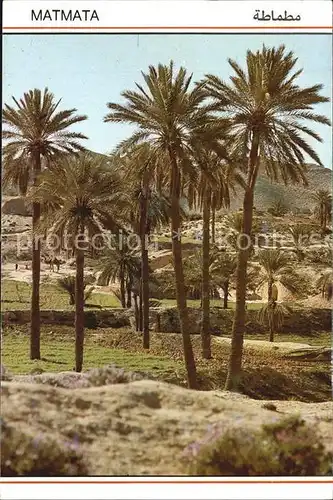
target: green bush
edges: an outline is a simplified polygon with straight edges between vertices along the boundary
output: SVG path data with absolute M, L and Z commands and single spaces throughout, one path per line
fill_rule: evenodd
M 265 425 L 258 431 L 251 435 L 248 430 L 236 429 L 223 433 L 222 429 L 217 426 L 213 426 L 203 440 L 192 444 L 184 451 L 184 458 L 186 465 L 187 473 L 191 475 L 214 476 L 255 476 L 259 475 L 270 476 L 288 476 L 331 475 L 332 454 L 327 452 L 318 435 L 298 417 L 290 417 L 271 424 Z
M 98 325 L 98 321 L 96 315 L 93 311 L 85 311 L 84 318 L 85 323 L 85 327 L 89 329 L 96 329 Z
M 77 450 L 77 446 L 65 442 L 61 444 L 45 435 L 32 436 L 25 433 L 2 421 L 1 430 L 1 476 L 78 476 L 87 475 L 87 469 L 81 453 Z

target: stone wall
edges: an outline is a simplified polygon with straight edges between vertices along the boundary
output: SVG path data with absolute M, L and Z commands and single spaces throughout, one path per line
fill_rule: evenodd
M 295 309 L 290 317 L 286 318 L 284 325 L 280 330 L 282 332 L 307 333 L 319 331 L 330 331 L 332 323 L 331 309 L 322 309 L 304 308 L 302 309 Z M 85 311 L 85 323 L 87 328 L 116 328 L 134 326 L 135 321 L 132 310 L 114 309 Z M 171 333 L 180 331 L 178 312 L 176 308 L 150 308 L 150 327 L 151 331 Z M 231 333 L 234 311 L 229 309 L 211 308 L 211 333 L 217 335 L 227 335 Z M 74 325 L 74 311 L 48 310 L 41 310 L 41 322 L 47 324 Z M 2 314 L 3 324 L 25 324 L 30 322 L 30 310 L 16 310 L 14 311 L 7 311 Z M 264 332 L 266 328 L 257 323 L 257 311 L 247 310 L 246 329 L 247 334 Z M 201 329 L 201 309 L 190 308 L 189 313 L 190 332 L 194 334 L 199 334 Z
M 306 333 L 318 331 L 331 331 L 332 319 L 331 309 L 304 309 L 295 309 L 291 315 L 286 319 L 283 326 L 279 331 L 282 332 Z M 180 330 L 177 308 L 160 309 L 162 308 L 151 309 L 151 310 L 151 328 L 153 331 L 168 332 L 179 332 Z M 234 314 L 233 310 L 226 310 L 219 308 L 211 308 L 210 321 L 212 334 L 221 335 L 228 335 L 231 333 Z M 262 333 L 268 330 L 257 322 L 257 311 L 252 310 L 248 310 L 246 314 L 246 332 L 250 334 L 253 333 Z M 201 329 L 201 313 L 200 309 L 189 309 L 189 315 L 190 329 L 191 333 L 200 333 Z
M 125 310 L 117 308 L 119 309 L 113 309 L 93 311 L 85 311 L 85 326 L 88 328 L 117 328 L 130 326 L 130 321 L 131 311 Z M 41 322 L 45 324 L 53 324 L 73 326 L 75 314 L 74 311 L 52 310 L 41 310 Z M 2 313 L 2 318 L 3 324 L 26 324 L 30 322 L 30 310 L 15 310 Z

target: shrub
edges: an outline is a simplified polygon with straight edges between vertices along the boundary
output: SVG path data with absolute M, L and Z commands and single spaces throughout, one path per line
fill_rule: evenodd
M 82 454 L 71 444 L 65 442 L 61 444 L 45 435 L 34 436 L 26 434 L 20 430 L 13 427 L 2 420 L 1 433 L 1 472 L 3 476 L 69 476 L 86 475 L 87 471 Z
M 176 297 L 175 281 L 173 273 L 168 271 L 163 271 L 158 273 L 154 273 L 154 284 L 153 282 L 150 288 L 151 290 L 151 295 L 156 299 L 165 299 L 163 298 L 171 299 L 175 299 Z
M 101 368 L 94 368 L 85 373 L 85 378 L 87 379 L 90 386 L 99 386 L 111 384 L 126 383 L 138 380 L 142 380 L 144 376 L 138 373 L 125 371 L 125 370 L 114 365 L 108 365 Z
M 332 454 L 326 451 L 323 444 L 313 428 L 308 426 L 298 417 L 290 417 L 271 424 L 263 425 L 261 429 L 251 434 L 246 429 L 234 429 L 224 433 L 218 425 L 212 426 L 209 432 L 202 441 L 191 444 L 184 452 L 184 458 L 186 462 L 187 473 L 191 475 L 218 476 L 252 476 L 263 475 L 272 476 L 327 475 L 331 474 Z
M 69 305 L 75 305 L 75 286 L 76 280 L 75 276 L 70 275 L 59 278 L 57 282 L 59 288 L 67 292 L 69 297 Z M 84 291 L 84 300 L 85 302 L 91 297 L 93 290 L 94 292 L 94 287 L 90 287 L 89 289 Z M 94 281 L 94 277 L 89 276 L 84 278 L 84 288 L 85 288 Z
M 84 318 L 84 324 L 86 328 L 91 329 L 96 329 L 98 326 L 98 322 L 96 314 L 92 311 L 85 311 Z
M 288 212 L 288 208 L 284 201 L 280 200 L 276 200 L 272 205 L 272 206 L 267 209 L 267 212 L 275 217 L 281 217 L 285 215 Z
M 318 264 L 330 266 L 332 262 L 332 251 L 328 248 L 319 248 L 317 249 L 312 249 L 308 251 L 307 256 L 309 261 L 314 264 Z

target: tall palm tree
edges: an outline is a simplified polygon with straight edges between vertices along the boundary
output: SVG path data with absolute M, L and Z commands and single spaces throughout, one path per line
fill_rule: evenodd
M 255 52 L 247 51 L 245 70 L 240 67 L 236 61 L 229 59 L 229 63 L 234 72 L 230 84 L 213 75 L 206 75 L 204 82 L 208 98 L 219 106 L 221 116 L 226 117 L 232 121 L 230 133 L 234 140 L 234 147 L 243 162 L 246 185 L 243 201 L 243 224 L 238 257 L 236 296 L 236 307 L 232 335 L 232 343 L 226 387 L 229 390 L 238 390 L 241 373 L 245 317 L 246 276 L 250 251 L 248 239 L 251 235 L 255 187 L 260 167 L 264 168 L 269 177 L 274 180 L 282 179 L 285 183 L 289 181 L 306 183 L 306 157 L 310 157 L 318 166 L 322 164 L 317 154 L 306 139 L 310 138 L 321 142 L 321 137 L 303 122 L 307 121 L 330 125 L 328 118 L 314 112 L 314 107 L 320 103 L 328 102 L 329 98 L 319 95 L 323 85 L 316 84 L 311 87 L 303 88 L 297 84 L 297 79 L 303 70 L 294 70 L 297 60 L 293 52 L 287 52 L 282 44 L 279 48 L 264 48 Z
M 267 304 L 263 307 L 259 313 L 259 318 L 262 323 L 266 319 L 269 325 L 270 333 L 270 341 L 274 341 L 274 332 L 277 327 L 282 324 L 284 316 L 287 312 L 286 308 L 277 304 L 278 298 L 278 289 L 277 284 L 280 283 L 288 290 L 294 294 L 298 294 L 306 288 L 306 283 L 304 277 L 297 273 L 294 268 L 290 263 L 290 259 L 288 255 L 280 250 L 271 248 L 260 251 L 258 257 L 259 263 L 261 267 L 260 277 L 258 286 L 267 285 Z
M 150 147 L 147 142 L 133 148 L 125 157 L 125 162 L 123 157 L 123 164 L 122 168 L 124 180 L 129 189 L 131 201 L 127 218 L 130 222 L 133 230 L 140 236 L 141 254 L 141 271 L 140 304 L 139 311 L 141 320 L 139 322 L 143 332 L 143 348 L 149 349 L 150 338 L 149 333 L 149 264 L 148 247 L 149 237 L 152 230 L 168 223 L 170 214 L 170 203 L 168 198 L 164 194 L 159 192 L 152 184 L 154 179 L 154 172 L 162 158 L 155 154 L 154 150 Z
M 207 107 L 201 107 L 204 96 L 202 85 L 190 90 L 192 77 L 188 75 L 184 67 L 175 72 L 173 61 L 168 65 L 159 64 L 157 68 L 150 66 L 148 73 L 142 73 L 145 83 L 145 88 L 137 83 L 137 91 L 123 91 L 122 96 L 125 100 L 124 104 L 108 103 L 109 112 L 104 119 L 107 122 L 122 122 L 132 124 L 137 127 L 130 139 L 126 143 L 129 147 L 147 141 L 157 154 L 165 155 L 169 162 L 169 168 L 161 173 L 165 186 L 169 187 L 171 202 L 171 229 L 173 257 L 175 272 L 177 302 L 180 320 L 188 382 L 190 388 L 197 388 L 196 369 L 189 329 L 187 305 L 186 301 L 183 266 L 182 259 L 180 201 L 185 179 L 193 174 L 193 166 L 189 158 L 190 146 L 195 136 L 202 137 L 206 126 L 209 121 L 213 122 L 213 117 L 208 117 Z
M 201 335 L 202 347 L 202 355 L 206 360 L 211 358 L 210 317 L 210 298 L 211 294 L 210 285 L 210 221 L 212 206 L 216 210 L 230 205 L 230 195 L 229 190 L 234 189 L 235 180 L 237 177 L 230 163 L 226 162 L 227 154 L 220 143 L 220 150 L 218 153 L 213 150 L 204 148 L 197 148 L 195 152 L 195 157 L 200 170 L 200 174 L 196 196 L 203 212 L 202 259 L 202 327 Z
M 61 99 L 57 101 L 52 93 L 46 88 L 43 92 L 37 89 L 31 90 L 18 100 L 13 97 L 15 108 L 5 103 L 3 111 L 3 138 L 5 142 L 3 149 L 3 180 L 4 184 L 17 186 L 21 194 L 25 195 L 29 184 L 36 184 L 43 167 L 49 167 L 51 163 L 65 154 L 78 151 L 83 149 L 79 141 L 88 138 L 82 134 L 66 130 L 71 126 L 86 119 L 86 116 L 75 114 L 77 109 L 59 110 Z M 40 307 L 39 298 L 40 276 L 40 259 L 41 245 L 40 240 L 36 235 L 36 228 L 40 219 L 41 209 L 39 202 L 34 202 L 32 206 L 32 232 L 33 236 L 32 257 L 32 287 L 31 312 L 30 359 L 40 359 Z
M 43 204 L 43 212 L 39 226 L 40 232 L 48 229 L 50 233 L 57 235 L 62 241 L 65 237 L 74 250 L 76 257 L 75 308 L 75 329 L 76 333 L 75 350 L 75 368 L 78 373 L 82 370 L 83 360 L 84 328 L 84 263 L 85 253 L 91 245 L 94 237 L 102 235 L 103 228 L 114 230 L 119 229 L 119 222 L 113 215 L 121 212 L 126 200 L 122 192 L 122 184 L 118 174 L 114 172 L 108 160 L 104 157 L 87 152 L 75 157 L 69 155 L 51 169 L 43 172 L 40 176 L 38 184 L 32 191 L 30 196 L 33 202 Z
M 331 218 L 332 208 L 332 195 L 330 191 L 325 189 L 320 189 L 315 192 L 313 196 L 313 200 L 314 200 L 316 204 L 315 208 L 315 212 L 318 216 L 320 223 L 321 229 L 325 232 L 327 225 Z

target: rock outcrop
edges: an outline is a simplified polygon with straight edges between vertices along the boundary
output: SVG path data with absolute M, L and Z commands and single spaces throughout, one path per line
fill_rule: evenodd
M 329 450 L 333 448 L 332 433 L 333 407 L 332 402 L 309 404 L 292 401 L 276 401 L 267 403 L 253 400 L 241 395 L 225 392 L 197 392 L 159 382 L 146 380 L 87 388 L 73 388 L 82 375 L 72 374 L 76 381 L 70 389 L 58 388 L 45 383 L 2 382 L 2 413 L 3 425 L 14 428 L 23 435 L 33 436 L 34 448 L 30 453 L 35 453 L 39 443 L 56 441 L 62 447 L 74 447 L 83 457 L 89 475 L 182 475 L 180 463 L 184 449 L 193 441 L 204 437 L 210 424 L 219 423 L 225 431 L 240 427 L 250 434 L 260 426 L 283 418 L 290 414 L 298 414 L 318 431 Z M 64 374 L 52 375 L 60 379 Z
M 2 213 L 4 214 L 17 215 L 26 217 L 27 216 L 31 216 L 32 212 L 31 211 L 31 206 L 27 203 L 23 197 L 11 197 L 9 198 L 3 202 L 2 207 Z

